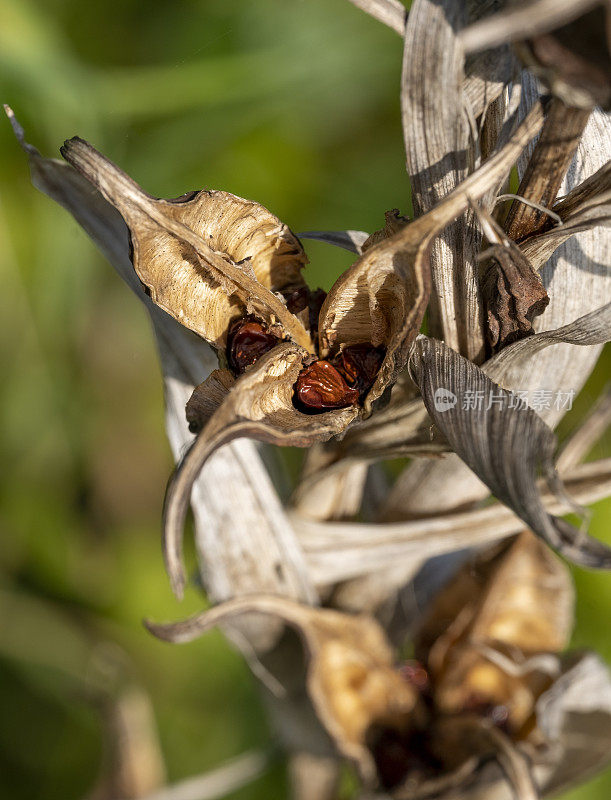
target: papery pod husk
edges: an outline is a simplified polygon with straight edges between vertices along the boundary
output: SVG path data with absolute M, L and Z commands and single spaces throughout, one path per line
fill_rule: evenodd
M 574 593 L 568 569 L 528 530 L 510 544 L 484 553 L 474 562 L 467 563 L 435 599 L 416 638 L 416 654 L 427 666 L 432 679 L 436 706 L 443 713 L 458 713 L 471 710 L 474 702 L 507 707 L 508 725 L 513 735 L 519 737 L 529 733 L 536 700 L 549 683 L 548 661 L 532 657 L 558 654 L 568 644 L 573 624 Z M 551 659 L 552 677 L 556 662 Z M 530 658 L 532 667 L 524 666 Z
M 192 641 L 214 626 L 246 613 L 257 612 L 276 616 L 296 629 L 304 641 L 308 655 L 307 686 L 309 695 L 319 718 L 342 754 L 355 761 L 364 780 L 371 784 L 375 779 L 375 767 L 366 744 L 366 735 L 371 726 L 377 722 L 406 731 L 413 725 L 423 725 L 424 713 L 418 691 L 393 668 L 393 653 L 382 628 L 372 617 L 365 615 L 350 615 L 326 609 L 308 607 L 280 597 L 259 595 L 232 600 L 180 622 L 164 624 L 146 622 L 147 628 L 158 638 L 175 643 Z
M 470 203 L 482 197 L 505 176 L 521 152 L 540 129 L 543 119 L 542 108 L 536 107 L 499 151 L 426 214 L 403 227 L 392 236 L 373 245 L 339 278 L 330 291 L 321 309 L 319 327 L 320 352 L 322 357 L 336 354 L 343 346 L 363 342 L 385 346 L 386 355 L 375 382 L 364 401 L 365 416 L 371 413 L 372 405 L 397 378 L 407 361 L 412 344 L 420 327 L 430 296 L 430 277 L 429 250 L 434 239 L 449 224 L 466 211 Z
M 543 735 L 543 740 L 534 749 L 526 742 L 517 743 L 515 753 L 525 759 L 539 797 L 553 797 L 576 786 L 607 766 L 611 759 L 611 680 L 608 667 L 598 656 L 592 653 L 566 655 L 560 663 L 560 672 L 549 689 L 542 694 L 537 702 L 536 712 L 538 729 Z M 516 792 L 515 782 L 510 781 L 496 758 L 458 770 L 446 786 L 434 793 L 419 791 L 420 786 L 408 793 L 394 792 L 393 796 L 399 800 L 412 800 L 433 796 L 438 800 L 456 800 L 457 796 L 465 800 L 515 800 L 523 795 Z M 386 794 L 367 800 L 389 800 Z
M 305 285 L 300 273 L 307 259 L 298 240 L 285 225 L 260 205 L 223 191 L 200 191 L 175 200 L 156 199 L 147 194 L 130 178 L 86 142 L 76 137 L 67 141 L 61 149 L 63 157 L 88 179 L 123 216 L 130 231 L 134 269 L 155 303 L 180 322 L 220 349 L 225 346 L 229 324 L 234 319 L 252 312 L 260 316 L 270 325 L 278 325 L 283 334 L 309 349 L 313 348 L 309 334 L 274 292 Z

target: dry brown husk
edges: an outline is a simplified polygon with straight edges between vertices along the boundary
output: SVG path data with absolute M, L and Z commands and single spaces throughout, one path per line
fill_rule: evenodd
M 428 732 L 431 748 L 444 767 L 436 779 L 410 778 L 387 795 L 400 799 L 442 795 L 460 788 L 468 794 L 480 783 L 489 783 L 490 775 L 480 768 L 483 759 L 494 757 L 506 778 L 522 798 L 538 798 L 536 784 L 551 786 L 565 781 L 563 755 L 573 747 L 571 730 L 591 723 L 587 713 L 594 681 L 606 704 L 601 720 L 611 720 L 611 684 L 607 671 L 591 656 L 561 660 L 557 654 L 566 646 L 572 627 L 573 591 L 567 568 L 527 530 L 511 543 L 488 551 L 463 569 L 442 589 L 423 620 L 416 641 L 417 655 L 428 670 L 433 689 L 432 719 L 425 711 L 416 689 L 393 668 L 393 654 L 382 628 L 371 617 L 306 607 L 278 597 L 258 596 L 233 600 L 178 623 L 146 625 L 158 638 L 177 643 L 191 641 L 216 625 L 252 611 L 278 616 L 301 633 L 308 655 L 307 687 L 317 714 L 341 753 L 356 762 L 366 783 L 375 783 L 375 766 L 367 744 L 370 727 L 389 727 L 404 735 Z M 509 722 L 505 733 L 485 717 L 486 704 L 508 707 Z M 588 758 L 588 765 L 599 765 L 610 756 L 600 748 Z M 566 713 L 575 700 L 582 701 L 579 711 L 570 716 Z M 471 704 L 474 697 L 485 704 L 478 709 Z M 574 693 L 577 685 L 584 691 L 584 698 Z
M 320 351 L 323 356 L 337 352 L 341 346 L 365 341 L 386 346 L 386 355 L 377 378 L 364 403 L 365 415 L 371 413 L 372 405 L 397 378 L 407 361 L 411 346 L 419 329 L 430 294 L 429 249 L 434 239 L 452 221 L 465 212 L 471 202 L 482 197 L 506 175 L 514 160 L 540 128 L 543 120 L 543 110 L 535 108 L 510 139 L 507 144 L 426 214 L 406 225 L 393 235 L 369 248 L 338 280 L 330 291 L 321 310 L 319 327 Z
M 155 199 L 146 193 L 129 177 L 82 139 L 76 137 L 67 141 L 61 149 L 63 157 L 91 182 L 122 215 L 130 231 L 134 268 L 155 303 L 185 326 L 219 348 L 224 347 L 230 321 L 251 312 L 261 317 L 271 326 L 278 326 L 284 335 L 307 349 L 312 350 L 311 338 L 299 319 L 290 313 L 283 302 L 273 293 L 289 287 L 304 285 L 300 272 L 307 260 L 300 243 L 287 227 L 260 205 L 225 192 L 202 191 L 189 198 L 172 201 Z
M 371 783 L 375 776 L 374 764 L 365 743 L 367 730 L 375 721 L 405 729 L 415 723 L 423 724 L 424 713 L 418 693 L 393 667 L 393 653 L 383 630 L 373 618 L 363 615 L 353 616 L 330 610 L 307 607 L 279 597 L 262 595 L 233 600 L 178 623 L 160 624 L 146 622 L 148 629 L 159 638 L 176 643 L 188 642 L 198 637 L 211 628 L 237 615 L 254 612 L 275 615 L 298 630 L 304 641 L 308 657 L 307 688 L 317 714 L 341 753 L 356 762 L 365 781 Z
M 427 664 L 435 689 L 435 702 L 440 712 L 452 714 L 468 709 L 471 698 L 508 708 L 508 727 L 515 736 L 527 735 L 537 696 L 548 686 L 550 668 L 553 676 L 558 667 L 557 662 L 540 656 L 559 653 L 567 646 L 573 626 L 574 593 L 569 571 L 547 547 L 526 530 L 508 546 L 484 553 L 473 563 L 467 564 L 438 595 L 428 612 L 416 639 L 416 654 Z

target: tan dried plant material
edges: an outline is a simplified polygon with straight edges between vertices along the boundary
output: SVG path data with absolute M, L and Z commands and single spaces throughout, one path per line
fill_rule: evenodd
M 481 256 L 490 256 L 482 282 L 482 293 L 487 315 L 487 332 L 488 344 L 494 353 L 514 341 L 533 334 L 532 319 L 543 313 L 549 302 L 549 298 L 541 280 L 519 248 L 483 209 L 476 209 L 479 220 L 490 245 Z
M 611 226 L 611 162 L 607 162 L 599 170 L 573 189 L 564 197 L 558 200 L 551 210 L 560 218 L 561 223 L 550 227 L 549 223 L 541 226 L 520 243 L 520 249 L 536 270 L 540 269 L 553 254 L 558 247 L 579 232 L 590 230 L 596 226 Z
M 479 708 L 505 708 L 503 724 L 516 739 L 530 733 L 537 697 L 548 687 L 559 666 L 544 655 L 559 653 L 567 646 L 572 631 L 574 594 L 568 569 L 531 532 L 525 531 L 513 542 L 495 553 L 486 553 L 475 562 L 466 565 L 438 596 L 429 610 L 416 642 L 416 654 L 427 663 L 434 689 L 434 701 L 438 710 L 446 714 L 475 711 Z
M 154 302 L 183 324 L 219 348 L 224 348 L 230 321 L 253 311 L 271 326 L 278 325 L 286 336 L 312 352 L 310 334 L 274 292 L 305 285 L 300 272 L 307 260 L 300 243 L 287 227 L 260 205 L 225 192 L 202 191 L 174 201 L 156 199 L 145 193 L 134 181 L 82 139 L 76 137 L 67 141 L 61 149 L 63 157 L 91 182 L 122 215 L 130 229 L 134 267 Z
M 308 655 L 307 688 L 318 717 L 342 754 L 356 762 L 365 781 L 372 784 L 375 777 L 375 767 L 366 743 L 367 731 L 376 723 L 395 728 L 405 734 L 414 726 L 425 724 L 426 713 L 418 690 L 394 668 L 394 656 L 383 629 L 373 618 L 365 615 L 350 615 L 326 609 L 312 608 L 279 597 L 259 595 L 232 600 L 178 623 L 158 624 L 147 621 L 146 626 L 158 638 L 175 643 L 192 641 L 216 625 L 225 623 L 235 616 L 255 612 L 277 616 L 297 630 L 303 639 Z
M 429 254 L 433 240 L 448 225 L 467 210 L 471 202 L 482 197 L 504 177 L 518 156 L 539 131 L 543 120 L 541 106 L 536 106 L 502 148 L 427 213 L 404 226 L 397 233 L 369 248 L 338 280 L 329 293 L 321 310 L 319 327 L 320 351 L 323 356 L 338 351 L 341 346 L 364 341 L 385 345 L 386 355 L 375 382 L 364 402 L 365 414 L 371 413 L 373 402 L 395 381 L 407 362 L 410 350 L 423 318 L 431 292 Z
M 294 384 L 309 355 L 307 351 L 294 344 L 282 343 L 265 355 L 227 390 L 229 379 L 226 373 L 217 371 L 202 386 L 197 387 L 187 407 L 192 426 L 202 429 L 199 436 L 178 465 L 167 489 L 164 507 L 164 555 L 173 590 L 178 596 L 182 596 L 185 580 L 182 562 L 182 541 L 184 524 L 193 484 L 207 460 L 218 448 L 234 439 L 246 436 L 277 445 L 306 446 L 315 441 L 324 440 L 342 431 L 357 417 L 359 410 L 356 406 L 333 410 L 313 416 L 302 414 L 293 405 Z M 207 415 L 217 400 L 222 400 L 212 415 Z
M 494 496 L 514 511 L 531 530 L 567 559 L 582 566 L 598 569 L 611 569 L 611 549 L 602 542 L 589 536 L 583 528 L 579 530 L 563 519 L 549 514 L 543 506 L 540 489 L 536 483 L 538 475 L 542 475 L 555 495 L 567 499 L 565 490 L 553 464 L 558 442 L 552 431 L 532 409 L 518 402 L 516 396 L 495 383 L 478 367 L 460 356 L 441 342 L 420 335 L 410 362 L 410 371 L 421 392 L 428 413 L 448 441 L 452 449 L 488 487 Z M 439 403 L 439 392 L 452 400 L 445 406 Z M 596 320 L 591 319 L 584 324 L 596 326 Z M 548 337 L 545 343 L 550 344 L 554 341 Z
M 563 179 L 572 160 L 590 116 L 591 108 L 581 109 L 568 106 L 557 98 L 552 98 L 546 109 L 545 123 L 529 160 L 517 192 L 518 197 L 528 200 L 528 204 L 515 200 L 504 222 L 504 229 L 509 237 L 517 242 L 521 241 L 544 225 L 548 227 L 551 221 L 549 215 L 536 208 L 536 204 L 549 208 L 555 204 Z

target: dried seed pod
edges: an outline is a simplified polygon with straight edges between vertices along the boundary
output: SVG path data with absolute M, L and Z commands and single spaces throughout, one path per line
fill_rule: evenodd
M 295 384 L 295 405 L 300 411 L 310 414 L 337 408 L 343 408 L 357 404 L 359 397 L 359 392 L 355 389 L 350 388 L 339 371 L 330 362 L 320 359 L 301 371 Z
M 304 640 L 309 656 L 307 689 L 318 716 L 342 754 L 356 761 L 366 782 L 374 783 L 375 767 L 367 742 L 370 730 L 376 726 L 401 732 L 401 736 L 408 736 L 411 729 L 423 727 L 426 714 L 418 691 L 394 669 L 392 649 L 381 626 L 372 617 L 351 615 L 326 609 L 308 607 L 280 597 L 260 595 L 231 600 L 182 622 L 171 624 L 145 623 L 153 634 L 166 641 L 181 642 L 191 641 L 213 627 L 236 615 L 257 611 L 277 616 L 296 628 Z
M 549 668 L 558 663 L 556 656 L 567 644 L 572 626 L 573 591 L 568 570 L 535 535 L 526 530 L 508 547 L 496 548 L 462 570 L 437 597 L 417 637 L 416 646 L 418 657 L 426 663 L 431 679 L 435 707 L 441 714 L 478 713 L 505 727 L 515 737 L 526 735 L 534 723 L 532 719 L 537 698 L 551 683 Z
M 257 362 L 261 356 L 265 354 L 279 343 L 279 338 L 272 333 L 268 332 L 266 326 L 253 317 L 249 316 L 236 321 L 230 326 L 227 341 L 227 359 L 232 370 L 237 374 L 242 374 L 247 367 Z
M 223 191 L 200 191 L 177 201 L 156 199 L 147 194 L 129 177 L 86 142 L 75 136 L 61 148 L 62 155 L 97 188 L 120 212 L 128 226 L 132 243 L 134 269 L 149 291 L 152 300 L 177 320 L 220 349 L 225 347 L 230 320 L 252 313 L 269 325 L 280 325 L 285 336 L 313 353 L 314 348 L 309 334 L 299 319 L 289 312 L 284 303 L 274 292 L 281 292 L 283 288 L 305 285 L 300 273 L 307 260 L 300 243 L 285 224 L 260 205 Z
M 317 337 L 319 326 L 320 311 L 328 294 L 318 287 L 316 290 L 310 292 L 308 303 L 309 315 L 309 327 L 313 337 Z
M 501 180 L 528 143 L 540 130 L 543 120 L 543 112 L 540 106 L 536 106 L 504 146 L 429 212 L 400 228 L 394 235 L 371 246 L 333 286 L 321 308 L 319 326 L 319 353 L 324 359 L 342 347 L 363 342 L 386 347 L 385 357 L 374 383 L 364 399 L 365 415 L 371 412 L 373 403 L 397 377 L 406 364 L 415 338 L 420 328 L 429 299 L 431 282 L 429 250 L 435 236 L 468 208 L 471 203 L 482 197 Z
M 236 376 L 229 370 L 213 370 L 205 381 L 196 386 L 186 406 L 186 417 L 191 433 L 197 433 L 201 431 L 226 398 L 229 391 L 236 382 Z

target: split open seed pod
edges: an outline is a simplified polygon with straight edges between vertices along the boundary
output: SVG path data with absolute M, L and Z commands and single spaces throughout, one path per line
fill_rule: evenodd
M 373 618 L 364 615 L 354 616 L 326 609 L 308 607 L 279 597 L 259 595 L 231 600 L 182 622 L 167 624 L 146 623 L 149 630 L 160 639 L 176 643 L 191 641 L 213 627 L 245 613 L 256 612 L 277 616 L 296 629 L 303 639 L 308 658 L 307 689 L 318 717 L 342 754 L 356 762 L 363 780 L 370 784 L 375 782 L 375 765 L 366 743 L 367 733 L 373 725 L 380 723 L 406 734 L 413 727 L 420 727 L 425 723 L 426 715 L 418 690 L 393 667 L 393 653 L 383 630 Z
M 474 563 L 468 563 L 436 598 L 418 635 L 416 649 L 419 658 L 427 664 L 434 690 L 434 701 L 439 712 L 449 714 L 474 712 L 478 709 L 502 709 L 504 727 L 516 738 L 527 735 L 534 724 L 533 717 L 537 698 L 550 684 L 559 667 L 555 656 L 566 647 L 572 630 L 574 595 L 569 572 L 559 559 L 529 531 L 525 531 L 509 545 L 486 552 Z
M 221 191 L 199 191 L 174 200 L 156 199 L 147 194 L 128 176 L 85 141 L 76 137 L 67 141 L 61 149 L 63 157 L 91 182 L 122 215 L 130 231 L 134 268 L 154 302 L 182 324 L 220 349 L 225 347 L 231 321 L 250 312 L 256 315 L 307 350 L 313 352 L 311 338 L 300 319 L 289 312 L 284 302 L 275 293 L 305 285 L 300 271 L 308 261 L 299 241 L 283 223 L 258 204 Z

